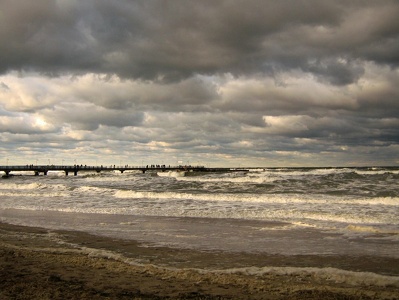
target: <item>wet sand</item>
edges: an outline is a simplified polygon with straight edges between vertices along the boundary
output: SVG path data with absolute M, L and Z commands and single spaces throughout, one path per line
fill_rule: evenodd
M 199 251 L 146 246 L 130 240 L 122 240 L 96 236 L 80 232 L 68 231 L 58 231 L 0 223 L 0 299 L 399 299 L 399 259 L 376 257 L 310 256 L 287 256 L 209 251 Z

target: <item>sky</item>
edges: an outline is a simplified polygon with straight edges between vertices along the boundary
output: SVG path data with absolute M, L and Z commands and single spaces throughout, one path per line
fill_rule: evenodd
M 49 164 L 117 165 L 178 164 L 236 167 L 306 167 L 399 165 L 399 1 L 296 0 L 267 1 L 263 0 L 203 1 L 181 0 L 0 0 L 0 165 Z

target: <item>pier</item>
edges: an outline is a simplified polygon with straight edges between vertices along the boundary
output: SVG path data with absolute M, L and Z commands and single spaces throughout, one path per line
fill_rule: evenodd
M 79 171 L 94 172 L 99 173 L 105 171 L 118 171 L 122 173 L 126 171 L 140 171 L 144 173 L 148 171 L 160 172 L 175 171 L 202 172 L 222 172 L 245 171 L 249 171 L 244 169 L 230 168 L 210 168 L 202 166 L 181 166 L 183 165 L 175 166 L 158 165 L 136 166 L 115 166 L 117 165 L 105 166 L 69 165 L 19 165 L 15 166 L 0 166 L 0 171 L 5 173 L 2 177 L 8 177 L 13 175 L 12 172 L 32 172 L 33 175 L 38 176 L 41 174 L 47 175 L 49 171 L 63 171 L 67 177 L 70 173 L 77 177 Z

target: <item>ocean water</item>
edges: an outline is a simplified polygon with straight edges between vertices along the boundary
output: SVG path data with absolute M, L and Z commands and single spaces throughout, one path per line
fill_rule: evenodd
M 183 177 L 171 173 L 166 176 L 158 176 L 156 172 L 128 172 L 78 173 L 78 176 L 67 176 L 62 172 L 49 172 L 47 176 L 34 176 L 30 173 L 14 172 L 12 177 L 0 179 L 0 221 L 18 225 L 37 226 L 53 229 L 77 230 L 110 237 L 137 240 L 149 246 L 164 246 L 190 249 L 289 255 L 368 255 L 393 258 L 399 258 L 399 168 L 275 168 L 269 169 L 254 169 L 247 172 L 215 173 L 188 173 Z

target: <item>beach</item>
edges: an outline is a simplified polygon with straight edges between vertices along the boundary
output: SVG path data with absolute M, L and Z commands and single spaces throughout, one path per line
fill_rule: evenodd
M 149 247 L 134 241 L 103 237 L 75 231 L 63 231 L 12 225 L 0 222 L 0 299 L 7 299 L 399 299 L 399 277 L 380 275 L 365 270 L 379 267 L 385 272 L 395 272 L 399 263 L 399 259 L 375 257 L 324 257 L 318 256 L 285 257 L 276 255 L 237 253 L 218 251 L 200 251 L 162 247 Z M 358 269 L 360 273 L 344 270 L 346 264 L 347 269 Z

